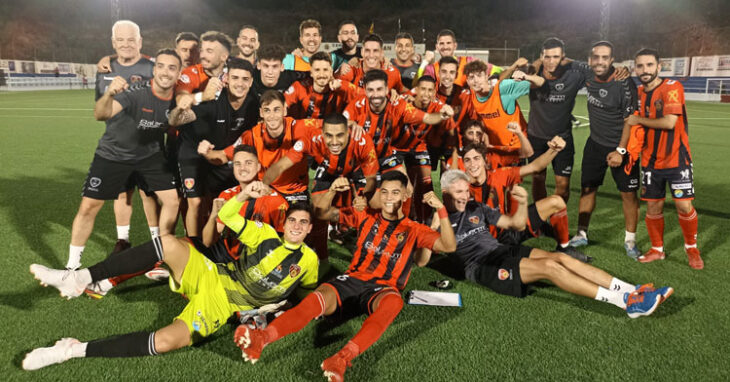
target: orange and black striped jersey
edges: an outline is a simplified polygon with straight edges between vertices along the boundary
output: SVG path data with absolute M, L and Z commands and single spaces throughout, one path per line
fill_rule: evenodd
M 376 175 L 379 169 L 379 163 L 375 151 L 374 145 L 370 136 L 364 134 L 359 141 L 354 142 L 350 136 L 347 145 L 337 156 L 331 153 L 324 141 L 320 130 L 304 140 L 304 150 L 300 152 L 296 151 L 292 151 L 289 157 L 295 164 L 304 160 L 304 154 L 310 155 L 318 166 L 317 171 L 326 171 L 326 173 L 335 177 L 343 176 L 346 177 L 354 171 L 360 169 L 365 177 Z M 317 173 L 314 177 L 319 178 L 321 174 Z
M 250 199 L 245 202 L 239 212 L 240 215 L 247 219 L 262 222 L 271 225 L 278 232 L 283 232 L 285 217 L 289 204 L 279 193 L 273 192 L 271 194 L 254 199 Z M 241 186 L 239 185 L 220 192 L 218 197 L 227 201 L 234 197 L 242 191 Z M 223 222 L 218 220 L 221 224 Z
M 420 248 L 433 249 L 434 244 L 440 237 L 439 233 L 424 225 L 405 218 L 394 221 L 390 221 L 383 218 L 379 211 L 368 209 L 364 211 L 359 211 L 351 207 L 340 208 L 340 224 L 349 227 L 355 228 L 358 233 L 356 249 L 349 267 L 345 273 L 360 280 L 390 286 L 402 291 L 409 278 L 415 252 Z
M 450 95 L 441 94 L 438 90 L 435 97 L 443 103 L 451 106 L 455 113 L 453 118 L 438 125 L 429 131 L 425 140 L 428 146 L 435 147 L 442 147 L 445 143 L 446 137 L 446 133 L 454 129 L 458 129 L 464 119 L 466 110 L 464 106 L 469 103 L 469 94 L 467 90 L 458 85 L 454 85 Z
M 392 103 L 388 101 L 383 111 L 379 113 L 374 113 L 371 109 L 367 98 L 364 97 L 356 102 L 352 103 L 347 106 L 343 115 L 348 119 L 354 121 L 365 129 L 373 141 L 378 159 L 382 159 L 387 157 L 393 153 L 393 142 L 397 141 L 409 133 L 406 124 L 413 124 L 422 123 L 426 113 L 403 100 L 398 100 Z
M 304 142 L 298 142 L 316 134 L 321 127 L 322 120 L 309 119 L 297 120 L 290 117 L 284 117 L 284 132 L 277 138 L 270 137 L 263 121 L 244 133 L 234 144 L 223 150 L 230 161 L 232 160 L 235 147 L 241 144 L 255 146 L 262 167 L 258 177 L 262 178 L 266 170 L 279 160 L 291 153 L 293 155 L 304 150 Z M 283 195 L 305 192 L 308 186 L 308 170 L 306 161 L 299 161 L 279 176 L 270 186 Z
M 365 88 L 363 80 L 365 72 L 362 67 L 363 65 L 361 58 L 359 65 L 355 67 L 350 66 L 350 71 L 345 74 L 340 73 L 340 69 L 335 73 L 335 77 L 342 80 L 352 83 L 363 89 Z M 388 77 L 388 81 L 387 86 L 389 90 L 394 88 L 399 94 L 407 90 L 403 85 L 399 70 L 393 67 L 382 68 Z
M 429 125 L 421 121 L 421 123 L 407 124 L 405 126 L 407 130 L 405 134 L 401 135 L 397 140 L 393 141 L 394 148 L 398 150 L 406 151 L 414 149 L 420 145 L 424 144 L 426 136 L 434 129 L 439 129 L 440 125 L 448 123 L 446 121 L 436 125 Z M 427 113 L 438 113 L 444 105 L 440 100 L 433 100 L 425 109 L 419 109 Z M 412 105 L 418 109 L 413 103 Z M 404 100 L 399 102 L 406 102 Z
M 347 81 L 343 81 L 340 87 L 332 92 L 328 86 L 324 93 L 319 93 L 313 90 L 313 78 L 308 78 L 293 83 L 284 93 L 288 115 L 297 119 L 312 118 L 321 119 L 328 114 L 335 113 L 342 113 L 347 104 L 354 102 L 358 99 L 365 95 L 362 89 Z
M 210 77 L 205 73 L 201 63 L 187 67 L 182 71 L 175 88 L 176 92 L 184 91 L 191 94 L 196 92 L 203 91 L 207 85 L 208 81 Z
M 511 215 L 516 212 L 518 203 L 511 197 L 510 193 L 512 186 L 521 183 L 522 179 L 520 175 L 520 167 L 504 167 L 487 172 L 487 181 L 480 185 L 470 184 L 470 193 L 475 201 L 486 204 L 490 207 L 497 209 L 504 215 Z M 495 238 L 499 230 L 491 225 L 490 230 Z
M 675 168 L 692 163 L 688 137 L 688 125 L 683 87 L 677 80 L 663 79 L 661 84 L 651 91 L 646 91 L 643 85 L 638 86 L 639 108 L 640 116 L 647 118 L 657 119 L 669 114 L 674 114 L 678 116 L 676 123 L 672 130 L 653 129 L 644 127 L 645 135 L 641 156 L 641 167 L 657 169 Z

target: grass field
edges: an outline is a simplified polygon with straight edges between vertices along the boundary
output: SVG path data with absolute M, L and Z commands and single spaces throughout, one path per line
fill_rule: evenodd
M 584 251 L 595 258 L 595 265 L 626 281 L 674 286 L 675 294 L 652 316 L 633 320 L 612 305 L 574 296 L 544 284 L 526 299 L 508 298 L 467 282 L 457 281 L 454 291 L 462 293 L 464 308 L 406 306 L 382 338 L 354 362 L 347 375 L 350 380 L 367 381 L 602 380 L 730 380 L 730 300 L 728 296 L 730 211 L 727 201 L 730 184 L 726 161 L 730 152 L 730 105 L 690 102 L 688 107 L 699 220 L 699 245 L 705 261 L 704 271 L 691 270 L 682 249 L 682 237 L 672 203 L 667 203 L 665 244 L 668 255 L 667 260 L 644 265 L 627 258 L 622 248 L 623 224 L 620 200 L 610 175 L 600 191 L 590 233 L 592 244 Z M 243 364 L 239 349 L 232 344 L 232 328 L 224 327 L 212 339 L 198 346 L 163 356 L 127 359 L 93 359 L 75 360 L 32 373 L 19 369 L 24 354 L 37 346 L 49 346 L 62 337 L 74 337 L 84 341 L 132 331 L 153 330 L 169 323 L 187 303 L 164 284 L 155 284 L 144 278 L 132 279 L 99 302 L 83 297 L 66 302 L 54 289 L 41 288 L 27 270 L 33 262 L 60 268 L 66 263 L 71 223 L 79 204 L 81 187 L 104 125 L 92 119 L 92 91 L 50 91 L 19 93 L 0 93 L 0 234 L 4 266 L 0 270 L 0 317 L 3 345 L 0 351 L 2 380 L 152 380 L 224 380 L 261 381 L 321 380 L 319 363 L 341 348 L 359 327 L 363 317 L 332 328 L 328 322 L 317 322 L 267 348 L 257 365 Z M 83 257 L 84 266 L 103 259 L 117 239 L 110 202 L 101 211 Z M 432 268 L 415 269 L 406 289 L 430 289 L 428 282 L 445 277 Z M 149 239 L 141 204 L 136 199 L 131 238 L 137 245 Z M 576 225 L 580 172 L 576 171 L 572 181 L 569 215 L 573 232 Z M 332 265 L 343 271 L 351 258 L 341 247 L 333 246 Z M 574 129 L 577 170 L 588 128 Z M 638 238 L 641 249 L 649 249 L 642 208 Z M 575 115 L 586 118 L 585 97 L 578 99 Z M 540 239 L 529 243 L 544 248 L 554 248 L 554 240 Z

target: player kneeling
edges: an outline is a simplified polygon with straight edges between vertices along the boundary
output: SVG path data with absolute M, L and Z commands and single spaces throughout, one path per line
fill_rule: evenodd
M 113 254 L 105 260 L 89 268 L 78 270 L 54 270 L 34 263 L 29 269 L 43 285 L 50 285 L 58 289 L 64 298 L 78 297 L 90 283 L 118 275 L 132 273 L 149 268 L 161 259 L 171 268 L 170 289 L 188 297 L 189 303 L 173 323 L 154 332 L 138 332 L 84 343 L 71 338 L 60 339 L 53 347 L 35 349 L 27 354 L 22 364 L 24 369 L 33 370 L 79 357 L 126 357 L 154 355 L 182 348 L 214 333 L 236 312 L 249 310 L 266 305 L 280 302 L 296 289 L 303 296 L 317 285 L 318 257 L 303 241 L 311 229 L 312 214 L 308 206 L 298 203 L 289 208 L 286 215 L 283 239 L 279 238 L 274 228 L 266 224 L 245 219 L 238 212 L 249 198 L 260 197 L 268 188 L 259 182 L 253 182 L 223 206 L 217 216 L 246 248 L 236 257 L 231 256 L 225 261 L 210 261 L 211 254 L 204 254 L 188 241 L 167 234 L 146 244 Z
M 635 286 L 614 277 L 604 271 L 562 253 L 550 252 L 521 245 L 502 245 L 490 234 L 489 224 L 502 229 L 524 230 L 527 219 L 527 194 L 524 188 L 515 185 L 510 194 L 518 203 L 517 211 L 511 216 L 501 214 L 498 210 L 474 201 L 469 201 L 469 176 L 458 170 L 449 170 L 443 174 L 440 182 L 446 207 L 449 212 L 449 219 L 454 227 L 458 244 L 453 256 L 464 270 L 467 279 L 488 287 L 498 293 L 520 297 L 526 296 L 529 284 L 545 279 L 568 292 L 613 304 L 625 310 L 631 318 L 649 315 L 674 292 L 671 287 L 653 288 L 652 284 Z

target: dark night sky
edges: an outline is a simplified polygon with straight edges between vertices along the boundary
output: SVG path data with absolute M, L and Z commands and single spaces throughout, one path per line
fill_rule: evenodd
M 432 48 L 435 36 L 440 29 L 449 28 L 455 30 L 461 47 L 501 47 L 520 48 L 523 56 L 532 57 L 538 53 L 540 44 L 548 36 L 558 36 L 566 41 L 568 56 L 583 57 L 591 42 L 599 40 L 600 0 L 523 0 L 499 1 L 469 0 L 442 2 L 429 1 L 379 0 L 362 1 L 354 0 L 295 2 L 279 0 L 260 1 L 144 0 L 120 0 L 122 18 L 132 19 L 141 26 L 144 39 L 144 51 L 148 53 L 171 44 L 176 33 L 183 30 L 201 33 L 214 28 L 235 36 L 240 25 L 250 23 L 259 27 L 262 43 L 280 43 L 288 49 L 294 48 L 297 41 L 299 21 L 310 16 L 323 22 L 325 41 L 335 41 L 336 26 L 342 19 L 355 19 L 363 37 L 372 21 L 376 31 L 388 42 L 396 34 L 399 17 L 404 31 L 411 32 L 419 43 L 423 36 L 421 29 L 424 24 L 427 47 Z M 17 1 L 13 0 L 0 3 L 0 57 L 4 58 L 91 62 L 110 51 L 111 6 L 108 0 L 71 0 L 65 1 L 35 0 Z M 617 59 L 625 59 L 642 46 L 658 47 L 664 56 L 676 56 L 730 53 L 730 0 L 611 0 L 609 38 L 616 46 Z

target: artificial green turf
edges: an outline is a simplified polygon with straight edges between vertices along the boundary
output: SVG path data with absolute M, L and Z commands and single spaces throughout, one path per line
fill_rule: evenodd
M 596 259 L 594 264 L 629 282 L 674 286 L 675 294 L 652 316 L 633 320 L 611 305 L 571 295 L 545 284 L 525 299 L 508 298 L 467 282 L 457 281 L 454 291 L 462 293 L 464 308 L 407 306 L 375 346 L 356 359 L 347 374 L 349 380 L 386 381 L 413 380 L 427 381 L 464 380 L 728 380 L 730 318 L 727 288 L 730 265 L 727 254 L 730 211 L 726 201 L 730 185 L 726 162 L 730 149 L 730 105 L 689 102 L 688 107 L 699 220 L 699 244 L 707 268 L 699 272 L 689 268 L 682 247 L 682 237 L 671 201 L 666 206 L 665 246 L 669 257 L 664 261 L 643 265 L 626 258 L 622 247 L 623 223 L 620 200 L 610 174 L 601 188 L 590 232 L 591 245 L 584 250 Z M 0 321 L 3 327 L 2 380 L 230 380 L 256 381 L 321 380 L 320 362 L 343 346 L 359 327 L 363 317 L 332 328 L 330 322 L 315 322 L 304 330 L 267 347 L 260 362 L 253 366 L 242 362 L 239 349 L 232 344 L 232 329 L 225 327 L 205 344 L 162 356 L 130 359 L 78 359 L 34 372 L 21 371 L 20 363 L 25 353 L 35 347 L 52 345 L 57 339 L 68 336 L 89 340 L 130 331 L 153 330 L 169 323 L 184 307 L 185 301 L 162 285 L 138 277 L 118 288 L 100 302 L 83 297 L 66 302 L 52 289 L 41 288 L 28 272 L 28 264 L 36 262 L 59 268 L 65 265 L 72 221 L 80 200 L 81 187 L 104 125 L 92 118 L 93 96 L 92 91 L 48 91 L 20 93 L 0 93 L 0 235 L 4 265 L 0 271 Z M 103 207 L 83 257 L 85 266 L 103 259 L 116 240 L 111 204 Z M 569 206 L 570 227 L 575 228 L 582 150 L 588 131 L 587 127 L 574 129 L 577 155 Z M 415 269 L 406 289 L 430 289 L 428 282 L 445 277 L 432 268 Z M 136 196 L 131 236 L 137 245 L 149 239 L 143 212 Z M 337 245 L 331 245 L 332 264 L 342 271 L 349 262 L 349 255 Z M 642 208 L 638 238 L 641 249 L 649 249 Z M 554 240 L 542 238 L 529 243 L 546 249 L 554 247 Z M 575 115 L 586 116 L 585 97 L 578 97 Z

